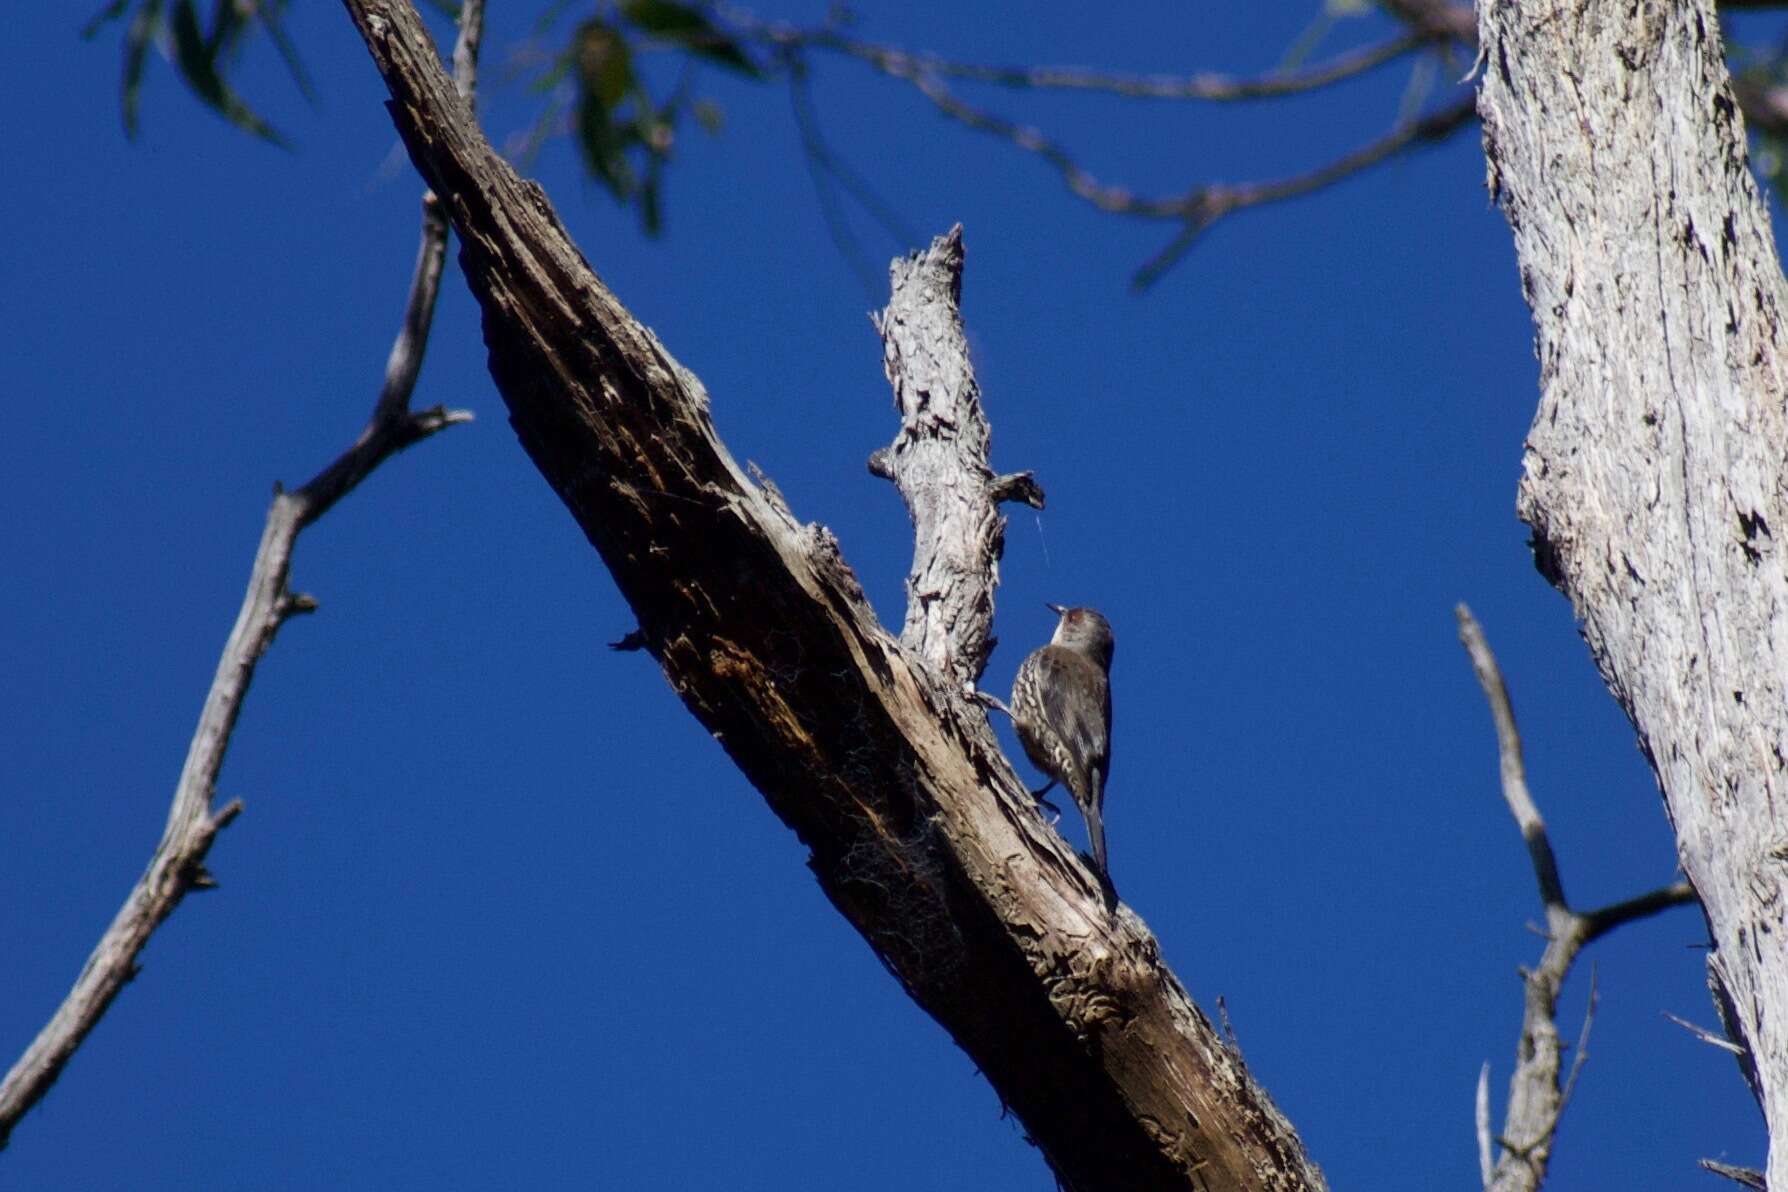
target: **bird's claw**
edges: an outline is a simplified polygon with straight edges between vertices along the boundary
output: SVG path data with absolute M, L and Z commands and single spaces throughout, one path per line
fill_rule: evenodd
M 972 683 L 964 683 L 964 695 L 970 701 L 989 709 L 996 710 L 1013 719 L 1012 713 L 1008 706 L 996 696 L 976 689 Z

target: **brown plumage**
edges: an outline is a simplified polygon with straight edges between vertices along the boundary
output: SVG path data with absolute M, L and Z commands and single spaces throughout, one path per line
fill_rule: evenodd
M 1086 820 L 1094 865 L 1109 885 L 1109 878 L 1102 817 L 1104 790 L 1110 763 L 1111 705 L 1109 675 L 1115 644 L 1109 622 L 1094 609 L 1049 606 L 1061 618 L 1050 642 L 1026 656 L 1015 677 L 1010 708 L 1020 743 L 1034 765 L 1052 778 L 1038 796 L 1058 782 L 1067 787 Z

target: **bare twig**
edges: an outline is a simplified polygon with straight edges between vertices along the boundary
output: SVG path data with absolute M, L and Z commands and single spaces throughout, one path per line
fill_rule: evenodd
M 1468 94 L 1445 107 L 1399 126 L 1389 133 L 1307 173 L 1269 181 L 1229 185 L 1215 184 L 1197 189 L 1182 198 L 1184 226 L 1166 246 L 1132 275 L 1132 289 L 1146 290 L 1178 262 L 1202 234 L 1220 218 L 1239 211 L 1305 195 L 1334 184 L 1414 146 L 1442 140 L 1475 118 L 1475 98 Z
M 1571 1067 L 1560 1093 L 1558 1113 L 1562 1114 L 1563 1108 L 1568 1104 L 1582 1069 L 1588 1058 L 1588 1045 L 1599 1000 L 1596 966 L 1592 964 L 1590 975 L 1590 988 Z
M 1206 208 L 1217 208 L 1207 213 L 1206 226 L 1218 216 L 1249 207 L 1301 196 L 1335 183 L 1384 160 L 1413 145 L 1441 140 L 1475 117 L 1475 98 L 1467 94 L 1453 103 L 1394 128 L 1391 132 L 1311 171 L 1278 180 L 1202 189 L 1206 195 L 1197 206 L 1187 202 L 1179 213 L 1188 216 L 1206 213 Z
M 1480 626 L 1464 603 L 1455 607 L 1460 636 L 1488 702 L 1497 733 L 1503 795 L 1526 843 L 1546 917 L 1546 945 L 1538 967 L 1523 971 L 1525 1012 L 1500 1143 L 1505 1150 L 1492 1161 L 1488 1142 L 1487 1076 L 1481 1077 L 1477 1110 L 1480 1168 L 1485 1189 L 1497 1192 L 1533 1192 L 1544 1180 L 1559 1122 L 1587 1059 L 1589 1037 L 1598 1000 L 1593 968 L 1589 998 L 1570 1070 L 1561 1084 L 1560 1063 L 1563 1047 L 1556 1025 L 1557 998 L 1582 947 L 1620 925 L 1693 900 L 1693 893 L 1684 881 L 1587 913 L 1574 912 L 1569 906 L 1543 819 L 1527 783 L 1521 739 L 1504 679 Z
M 1497 734 L 1503 796 L 1529 850 L 1542 900 L 1548 910 L 1567 906 L 1554 854 L 1542 818 L 1527 786 L 1522 746 L 1511 703 L 1498 665 L 1478 624 L 1463 604 L 1456 611 L 1460 636 L 1490 707 Z
M 1733 1181 L 1747 1188 L 1763 1192 L 1767 1186 L 1763 1172 L 1754 1169 L 1731 1165 L 1711 1159 L 1703 1158 L 1697 1162 L 1702 1169 Z
M 1698 900 L 1694 890 L 1687 880 L 1680 880 L 1669 885 L 1597 910 L 1583 913 L 1588 925 L 1585 942 L 1591 942 L 1617 927 L 1637 919 L 1648 917 L 1675 906 L 1691 904 Z
M 1033 126 L 1021 125 L 961 100 L 946 86 L 941 76 L 917 70 L 892 75 L 910 83 L 945 115 L 970 128 L 996 136 L 1042 159 L 1059 173 L 1070 192 L 1104 212 L 1158 219 L 1187 218 L 1195 208 L 1193 196 L 1141 197 L 1126 188 L 1104 184 L 1082 166 L 1066 149 Z
M 1453 44 L 1460 37 L 1451 20 L 1412 11 L 1403 15 L 1409 27 L 1403 34 L 1383 44 L 1358 48 L 1313 67 L 1246 78 L 1206 74 L 1179 77 L 1137 75 L 1058 67 L 997 67 L 957 62 L 852 38 L 833 28 L 805 29 L 762 21 L 741 10 L 723 7 L 721 13 L 735 35 L 774 45 L 793 75 L 805 75 L 807 50 L 831 51 L 862 61 L 890 77 L 909 83 L 947 116 L 972 129 L 996 136 L 1042 159 L 1059 173 L 1070 192 L 1103 212 L 1180 223 L 1175 237 L 1132 275 L 1133 289 L 1145 289 L 1175 264 L 1210 226 L 1227 214 L 1303 195 L 1330 185 L 1417 144 L 1443 139 L 1475 117 L 1474 101 L 1470 95 L 1420 117 L 1400 122 L 1390 133 L 1302 174 L 1259 182 L 1199 185 L 1179 195 L 1147 196 L 1099 180 L 1065 147 L 1033 126 L 1021 124 L 965 101 L 948 87 L 948 79 L 1026 89 L 1071 89 L 1159 99 L 1251 100 L 1303 92 L 1345 80 L 1422 47 Z
M 484 29 L 484 0 L 460 0 L 460 12 L 458 20 L 458 33 L 452 57 L 455 87 L 459 95 L 471 105 L 475 102 L 477 74 L 477 60 Z
M 1414 144 L 1442 139 L 1475 116 L 1475 102 L 1471 96 L 1399 127 L 1389 133 L 1311 171 L 1281 179 L 1253 183 L 1200 185 L 1178 196 L 1140 196 L 1126 188 L 1102 183 L 1061 146 L 1034 127 L 1021 125 L 963 101 L 945 86 L 940 76 L 916 70 L 893 75 L 912 84 L 942 112 L 966 126 L 999 137 L 1039 157 L 1056 169 L 1071 192 L 1102 211 L 1137 217 L 1184 222 L 1198 234 L 1225 215 L 1254 206 L 1296 197 L 1332 184 L 1373 165 Z
M 287 618 L 316 609 L 314 599 L 288 589 L 291 554 L 297 537 L 388 457 L 453 424 L 471 420 L 471 413 L 440 408 L 412 412 L 409 404 L 423 356 L 442 271 L 446 226 L 433 195 L 425 195 L 422 240 L 403 319 L 370 420 L 354 444 L 297 491 L 276 490 L 239 614 L 225 646 L 176 787 L 164 831 L 147 868 L 87 960 L 69 994 L 0 1084 L 0 1147 L 4 1147 L 17 1123 L 43 1096 L 137 969 L 136 961 L 152 934 L 191 891 L 216 885 L 203 863 L 216 837 L 243 809 L 238 799 L 214 811 L 212 801 L 225 753 L 258 662 Z M 471 93 L 482 0 L 464 0 L 457 64 L 462 97 Z
M 1299 69 L 1275 71 L 1258 76 L 1237 76 L 1206 72 L 1183 76 L 1109 72 L 1062 66 L 1009 67 L 956 62 L 931 54 L 918 54 L 849 37 L 834 29 L 805 29 L 763 22 L 738 9 L 723 9 L 724 18 L 737 34 L 790 50 L 821 49 L 853 57 L 897 78 L 919 73 L 1021 89 L 1054 89 L 1099 92 L 1134 98 L 1169 100 L 1237 101 L 1286 96 L 1323 88 L 1365 73 L 1437 40 L 1436 34 L 1413 28 L 1380 44 L 1354 48 L 1321 63 Z
M 846 259 L 873 300 L 878 296 L 881 282 L 862 247 L 851 230 L 831 184 L 835 183 L 861 205 L 903 250 L 918 244 L 918 236 L 908 229 L 896 211 L 869 182 L 833 151 L 823 135 L 811 97 L 805 65 L 795 60 L 789 65 L 789 85 L 791 108 L 823 218 L 835 246 Z
M 1177 195 L 1143 196 L 1097 178 L 1058 142 L 1037 129 L 968 103 L 950 90 L 947 80 L 1026 90 L 1060 89 L 1160 100 L 1248 101 L 1304 93 L 1345 81 L 1411 53 L 1432 50 L 1446 54 L 1478 51 L 1476 19 L 1472 5 L 1454 0 L 1385 0 L 1383 8 L 1405 26 L 1403 33 L 1382 43 L 1354 48 L 1313 66 L 1250 77 L 1203 73 L 1181 76 L 1135 74 L 1058 66 L 1015 67 L 967 63 L 854 38 L 834 27 L 804 28 L 759 19 L 743 9 L 721 4 L 717 9 L 732 36 L 771 45 L 793 72 L 805 72 L 808 51 L 828 52 L 855 59 L 893 78 L 909 83 L 951 119 L 1004 140 L 1043 159 L 1061 175 L 1069 191 L 1104 212 L 1180 223 L 1175 235 L 1131 276 L 1132 289 L 1145 290 L 1178 263 L 1212 224 L 1225 215 L 1298 197 L 1334 184 L 1417 145 L 1445 139 L 1475 119 L 1475 96 L 1469 93 L 1414 119 L 1401 120 L 1390 133 L 1307 171 L 1278 179 L 1236 184 L 1203 184 Z M 1734 87 L 1751 128 L 1780 131 L 1788 126 L 1788 89 L 1740 81 Z M 1726 0 L 1725 7 L 1768 7 L 1764 0 Z
M 1432 39 L 1416 32 L 1409 32 L 1380 43 L 1353 48 L 1318 64 L 1298 69 L 1275 71 L 1260 76 L 1239 76 L 1202 72 L 1188 76 L 1134 75 L 1056 66 L 1024 67 L 996 67 L 933 61 L 936 74 L 1016 88 L 1094 91 L 1144 99 L 1234 101 L 1281 97 L 1308 92 L 1354 78 L 1428 44 Z
M 1474 1100 L 1474 1122 L 1478 1151 L 1481 1188 L 1488 1189 L 1492 1183 L 1495 1159 L 1490 1124 L 1489 1089 L 1490 1064 L 1487 1060 L 1481 1067 Z
M 1663 1017 L 1686 1030 L 1700 1041 L 1714 1047 L 1742 1057 L 1747 1054 L 1744 1048 L 1710 1031 L 1669 1012 L 1664 1012 Z
M 895 75 L 911 83 L 942 112 L 966 126 L 1006 140 L 1045 161 L 1059 173 L 1070 192 L 1102 211 L 1128 216 L 1180 222 L 1183 226 L 1173 240 L 1132 275 L 1133 289 L 1146 289 L 1176 263 L 1200 236 L 1222 217 L 1254 207 L 1298 197 L 1334 184 L 1417 144 L 1441 140 L 1475 117 L 1475 99 L 1468 94 L 1449 105 L 1396 128 L 1384 136 L 1305 173 L 1263 182 L 1201 185 L 1178 196 L 1140 196 L 1126 188 L 1103 183 L 1062 146 L 1033 127 L 1018 124 L 961 100 L 936 76 L 921 72 Z

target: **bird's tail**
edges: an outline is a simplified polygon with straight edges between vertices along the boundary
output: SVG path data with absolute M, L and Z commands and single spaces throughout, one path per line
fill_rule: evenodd
M 1082 809 L 1086 821 L 1089 840 L 1096 869 L 1106 882 L 1110 881 L 1102 816 L 1103 776 L 1095 769 L 1087 774 L 1089 788 Z

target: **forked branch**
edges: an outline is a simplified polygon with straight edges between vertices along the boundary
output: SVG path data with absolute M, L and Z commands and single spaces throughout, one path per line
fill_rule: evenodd
M 355 443 L 298 490 L 275 492 L 238 617 L 226 643 L 176 787 L 164 831 L 147 868 L 87 960 L 68 995 L 0 1084 L 0 1149 L 5 1146 L 18 1122 L 45 1094 L 122 989 L 137 973 L 137 959 L 153 934 L 190 892 L 216 885 L 203 865 L 218 833 L 243 810 L 239 799 L 215 809 L 213 796 L 226 751 L 258 662 L 287 618 L 316 609 L 315 600 L 288 587 L 291 557 L 297 537 L 390 456 L 472 415 L 439 407 L 413 412 L 409 406 L 425 350 L 442 273 L 447 227 L 433 193 L 424 195 L 422 238 L 401 324 L 370 419 Z M 462 96 L 471 94 L 482 19 L 482 0 L 464 0 L 456 58 Z
M 773 47 L 776 57 L 804 80 L 810 71 L 809 59 L 822 53 L 846 57 L 914 88 L 946 117 L 1038 157 L 1058 174 L 1070 192 L 1102 212 L 1178 224 L 1169 241 L 1132 274 L 1132 287 L 1145 290 L 1178 263 L 1208 229 L 1227 216 L 1323 190 L 1408 150 L 1447 139 L 1476 120 L 1475 95 L 1457 86 L 1429 109 L 1406 115 L 1383 135 L 1282 176 L 1229 183 L 1202 180 L 1175 193 L 1140 194 L 1124 184 L 1098 177 L 1079 154 L 1042 129 L 960 97 L 951 83 L 982 84 L 1014 90 L 1064 90 L 1160 101 L 1258 101 L 1309 93 L 1342 84 L 1391 63 L 1427 54 L 1455 64 L 1454 75 L 1477 54 L 1477 23 L 1472 5 L 1462 0 L 1384 0 L 1383 9 L 1403 25 L 1401 33 L 1380 42 L 1354 47 L 1314 64 L 1249 76 L 1202 72 L 1185 75 L 1125 73 L 1066 66 L 1004 66 L 960 61 L 855 37 L 838 26 L 803 27 L 765 20 L 731 4 L 716 7 L 730 36 Z M 1782 134 L 1788 127 L 1788 90 L 1758 76 L 1734 88 L 1750 128 Z M 804 139 L 816 140 L 817 118 L 810 103 L 802 118 Z M 1725 0 L 1724 8 L 1773 6 L 1778 0 Z M 819 169 L 833 169 L 809 149 L 809 160 Z M 836 211 L 827 211 L 828 222 L 841 227 Z M 873 214 L 880 202 L 866 202 Z
M 1488 703 L 1496 729 L 1503 796 L 1527 846 L 1546 920 L 1547 943 L 1538 966 L 1523 970 L 1524 1002 L 1521 1032 L 1503 1129 L 1492 1141 L 1488 1131 L 1488 1064 L 1480 1078 L 1477 1113 L 1481 1176 L 1486 1192 L 1534 1192 L 1544 1181 L 1559 1122 L 1587 1055 L 1587 1045 L 1597 997 L 1592 976 L 1590 996 L 1569 1075 L 1560 1084 L 1562 1045 L 1556 1022 L 1558 996 L 1582 947 L 1618 926 L 1696 900 L 1692 889 L 1682 880 L 1601 909 L 1580 913 L 1570 908 L 1546 827 L 1527 782 L 1521 739 L 1503 676 L 1479 624 L 1464 603 L 1455 609 L 1460 635 Z

